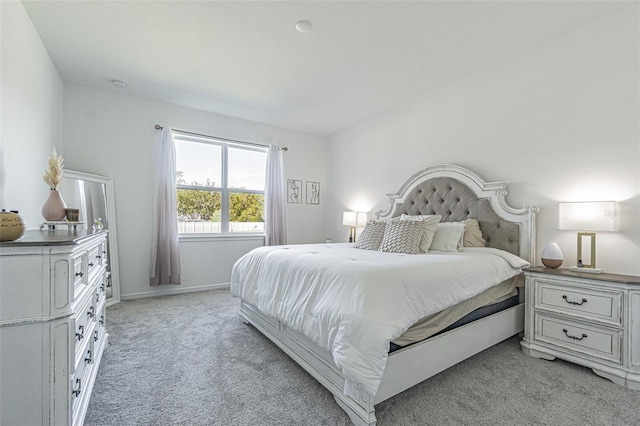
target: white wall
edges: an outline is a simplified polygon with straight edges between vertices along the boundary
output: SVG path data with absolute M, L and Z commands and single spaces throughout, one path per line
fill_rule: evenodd
M 1 1 L 0 6 L 1 69 L 0 74 L 0 207 L 9 210 L 19 210 L 29 229 L 37 228 L 44 220 L 41 215 L 41 209 L 49 193 L 49 189 L 42 179 L 42 173 L 47 167 L 47 160 L 54 146 L 59 152 L 63 153 L 62 136 L 63 82 L 21 2 L 11 1 Z
M 169 125 L 173 128 L 226 138 L 265 144 L 279 143 L 290 148 L 284 155 L 286 177 L 325 183 L 325 146 L 323 138 L 285 129 L 208 113 L 118 93 L 65 84 L 64 122 L 65 158 L 67 168 L 111 177 L 114 181 L 118 235 L 121 293 L 123 298 L 162 294 L 229 282 L 231 268 L 236 259 L 251 249 L 260 245 L 264 241 L 245 237 L 216 239 L 202 242 L 181 241 L 182 285 L 178 287 L 168 286 L 153 288 L 148 285 L 149 280 L 153 187 L 153 149 L 158 133 L 154 128 L 154 124 Z M 322 242 L 325 238 L 322 206 L 288 204 L 287 209 L 287 230 L 289 243 Z
M 598 233 L 598 265 L 610 272 L 640 275 L 640 194 L 639 19 L 638 4 L 632 4 L 622 11 L 588 25 L 440 88 L 331 136 L 327 162 L 327 175 L 330 198 L 326 206 L 327 234 L 344 241 L 349 233 L 341 224 L 341 212 L 347 208 L 372 212 L 389 207 L 384 193 L 393 193 L 415 172 L 429 166 L 444 163 L 453 163 L 475 170 L 486 180 L 511 180 L 507 200 L 517 208 L 525 203 L 542 207 L 538 219 L 538 253 L 548 241 L 557 240 L 565 254 L 565 267 L 576 263 L 576 232 L 557 231 L 557 202 L 614 200 L 632 204 L 623 207 L 623 233 Z

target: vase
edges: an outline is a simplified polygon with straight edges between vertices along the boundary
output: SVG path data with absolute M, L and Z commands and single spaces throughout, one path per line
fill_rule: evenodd
M 18 211 L 14 211 L 6 212 L 3 208 L 0 214 L 0 241 L 13 241 L 18 239 L 23 236 L 26 228 L 25 223 L 22 218 L 18 213 Z
M 542 251 L 541 256 L 541 260 L 543 264 L 548 268 L 552 269 L 557 268 L 562 265 L 563 261 L 563 254 L 559 246 L 556 242 L 551 242 L 546 245 Z
M 43 218 L 47 221 L 60 221 L 64 219 L 66 214 L 65 209 L 66 209 L 66 205 L 60 193 L 55 189 L 51 189 L 50 194 L 43 206 L 42 211 Z

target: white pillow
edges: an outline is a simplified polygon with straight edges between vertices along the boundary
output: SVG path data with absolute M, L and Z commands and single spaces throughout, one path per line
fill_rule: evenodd
M 424 222 L 425 226 L 423 234 L 419 244 L 420 252 L 423 253 L 427 253 L 430 248 L 432 244 L 433 238 L 438 227 L 438 223 L 442 220 L 440 215 L 410 215 L 402 214 L 400 218 L 403 220 L 419 221 Z
M 432 250 L 448 252 L 461 251 L 463 247 L 463 239 L 465 227 L 465 224 L 461 222 L 444 222 L 438 224 L 430 249 Z
M 401 220 L 396 222 L 392 221 L 387 223 L 383 240 L 380 246 L 380 251 L 385 252 L 413 254 L 420 254 L 420 249 L 419 244 L 424 232 L 425 224 L 421 221 L 415 221 Z

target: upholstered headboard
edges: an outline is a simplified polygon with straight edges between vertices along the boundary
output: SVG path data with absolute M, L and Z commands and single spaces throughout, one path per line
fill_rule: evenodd
M 508 251 L 532 262 L 535 252 L 535 218 L 538 208 L 525 206 L 520 209 L 515 209 L 507 205 L 505 199 L 507 182 L 487 182 L 472 171 L 455 165 L 441 165 L 425 169 L 417 173 L 404 183 L 397 194 L 387 194 L 391 205 L 386 212 L 377 212 L 378 218 L 389 218 L 402 215 L 438 214 L 442 216 L 441 221 L 460 221 L 471 218 L 477 219 L 484 238 L 488 246 Z

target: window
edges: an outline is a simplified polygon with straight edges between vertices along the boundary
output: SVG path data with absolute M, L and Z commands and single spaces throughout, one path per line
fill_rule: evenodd
M 173 135 L 176 149 L 176 174 L 178 229 L 179 234 L 211 234 L 226 235 L 233 234 L 264 233 L 264 200 L 267 148 L 234 143 L 213 138 L 190 136 L 175 132 Z

